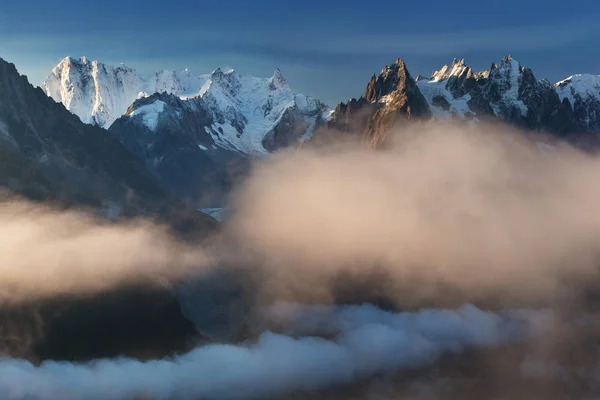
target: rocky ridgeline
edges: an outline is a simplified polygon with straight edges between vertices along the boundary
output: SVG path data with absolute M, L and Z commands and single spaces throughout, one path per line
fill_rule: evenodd
M 402 120 L 451 119 L 479 121 L 486 120 L 500 120 L 524 129 L 543 132 L 580 143 L 593 143 L 600 128 L 600 78 L 590 75 L 575 75 L 554 85 L 544 79 L 537 79 L 531 69 L 523 66 L 510 56 L 506 56 L 498 64 L 492 64 L 489 70 L 476 72 L 466 65 L 464 60 L 455 60 L 434 73 L 428 78 L 418 77 L 413 80 L 402 59 L 397 59 L 395 63 L 385 66 L 379 75 L 371 78 L 363 96 L 337 106 L 328 125 L 331 130 L 362 132 L 369 143 L 376 145 L 382 142 L 391 127 Z

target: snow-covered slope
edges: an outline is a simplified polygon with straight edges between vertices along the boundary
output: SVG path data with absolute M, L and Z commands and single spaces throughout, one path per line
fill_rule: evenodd
M 455 59 L 451 65 L 446 64 L 440 70 L 433 73 L 430 79 L 418 79 L 417 82 L 419 89 L 428 102 L 434 118 L 443 119 L 448 119 L 457 116 L 465 118 L 474 115 L 468 106 L 468 102 L 471 98 L 468 93 L 461 96 L 456 96 L 451 92 L 453 85 L 460 79 L 464 80 L 468 77 L 470 80 L 473 76 L 472 70 L 464 64 L 464 59 L 458 60 Z
M 317 126 L 330 118 L 330 110 L 321 102 L 311 97 L 293 92 L 278 68 L 271 78 L 261 78 L 237 74 L 234 70 L 224 71 L 219 68 L 208 76 L 196 96 L 175 99 L 156 95 L 136 101 L 127 111 L 112 131 L 126 136 L 128 131 L 147 129 L 159 136 L 167 133 L 187 136 L 194 139 L 201 149 L 222 149 L 253 156 L 261 156 L 273 151 L 308 140 Z
M 97 61 L 88 61 L 85 57 L 78 59 L 67 57 L 53 70 L 44 83 L 46 93 L 80 118 L 85 123 L 96 124 L 108 129 L 117 119 L 125 114 L 130 118 L 139 118 L 152 132 L 160 128 L 160 117 L 167 107 L 159 98 L 153 103 L 144 102 L 142 106 L 132 104 L 137 100 L 149 97 L 156 93 L 172 94 L 190 103 L 185 109 L 185 113 L 200 109 L 208 115 L 211 123 L 203 128 L 217 147 L 252 155 L 262 155 L 295 142 L 308 140 L 319 123 L 328 119 L 330 110 L 318 100 L 292 91 L 278 68 L 271 78 L 258 78 L 217 69 L 211 74 L 198 77 L 188 71 L 160 71 L 148 79 L 142 78 L 135 70 L 123 65 L 112 67 Z M 182 116 L 184 112 L 181 108 L 176 115 Z
M 165 93 L 174 94 L 183 97 L 190 97 L 198 94 L 206 78 L 201 77 L 197 77 L 187 69 L 180 71 L 163 70 L 156 73 L 152 78 L 147 81 L 143 90 L 147 96 L 155 93 Z
M 278 127 L 285 123 L 284 119 L 294 117 L 295 126 L 290 127 L 295 131 L 295 137 L 301 141 L 309 140 L 318 121 L 327 119 L 329 114 L 327 107 L 316 99 L 292 91 L 278 68 L 271 78 L 260 78 L 244 75 L 240 75 L 233 71 L 224 72 L 218 68 L 211 75 L 202 88 L 200 94 L 213 118 L 213 123 L 207 130 L 217 146 L 252 155 L 263 155 L 274 148 L 267 149 L 265 141 L 269 135 L 275 134 Z
M 62 102 L 69 111 L 78 116 L 85 123 L 96 124 L 106 128 L 120 115 L 124 112 L 132 101 L 136 99 L 144 82 L 136 71 L 123 65 L 116 67 L 109 67 L 97 61 L 89 61 L 84 57 L 77 59 L 67 57 L 56 66 L 44 82 L 44 87 L 48 95 L 58 102 Z
M 214 198 L 247 170 L 248 156 L 260 157 L 283 148 L 296 145 L 310 138 L 315 128 L 326 121 L 330 114 L 328 108 L 317 100 L 292 91 L 278 69 L 271 78 L 257 78 L 217 69 L 208 77 L 196 96 L 184 98 L 166 93 L 157 93 L 136 100 L 123 115 L 110 126 L 109 132 L 123 144 L 125 148 L 145 161 L 147 167 L 170 190 L 207 208 L 221 204 Z
M 44 83 L 45 92 L 56 101 L 64 104 L 66 108 L 81 119 L 84 123 L 95 124 L 107 129 L 116 119 L 122 115 L 137 98 L 150 95 L 156 92 L 164 92 L 184 96 L 190 96 L 198 93 L 202 85 L 202 80 L 187 71 L 159 71 L 149 79 L 144 79 L 133 69 L 122 64 L 118 66 L 110 66 L 98 61 L 90 61 L 84 57 L 77 59 L 70 57 L 66 57 L 50 73 Z
M 567 99 L 570 103 L 575 114 L 585 128 L 596 130 L 600 129 L 600 75 L 578 74 L 569 77 L 555 84 L 555 88 L 561 100 Z

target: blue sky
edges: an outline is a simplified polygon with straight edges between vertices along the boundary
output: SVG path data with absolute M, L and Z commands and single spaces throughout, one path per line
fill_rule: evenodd
M 318 97 L 331 104 L 361 95 L 370 76 L 398 57 L 404 58 L 412 75 L 429 74 L 454 58 L 464 58 L 469 65 L 478 70 L 488 68 L 491 63 L 510 53 L 524 65 L 532 67 L 537 76 L 555 81 L 576 73 L 600 73 L 600 2 L 596 0 L 561 1 L 505 0 L 501 1 L 455 2 L 436 0 L 406 2 L 398 0 L 359 1 L 217 0 L 139 1 L 19 0 L 6 2 L 0 9 L 0 57 L 15 63 L 20 71 L 28 76 L 33 84 L 40 85 L 53 66 L 66 56 L 83 56 L 114 64 L 122 62 L 148 75 L 159 69 L 190 69 L 199 75 L 213 70 L 219 66 L 258 76 L 270 76 L 278 66 L 294 90 Z

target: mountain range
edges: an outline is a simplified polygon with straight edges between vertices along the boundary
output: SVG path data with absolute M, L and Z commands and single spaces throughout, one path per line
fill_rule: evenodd
M 77 59 L 68 56 L 56 66 L 44 82 L 44 88 L 47 94 L 80 118 L 85 123 L 98 125 L 108 129 L 123 116 L 119 124 L 160 134 L 165 129 L 172 128 L 173 123 L 177 123 L 188 132 L 194 129 L 199 148 L 221 149 L 256 156 L 264 155 L 273 150 L 310 138 L 316 125 L 326 119 L 329 109 L 320 101 L 305 95 L 292 92 L 280 70 L 276 69 L 272 77 L 263 79 L 239 74 L 232 70 L 224 71 L 218 68 L 209 75 L 195 76 L 189 71 L 160 71 L 148 79 L 142 78 L 135 70 L 124 65 L 113 67 L 97 61 L 90 62 L 84 57 Z M 195 121 L 188 120 L 193 116 Z
M 464 60 L 454 59 L 452 63 L 444 66 L 427 78 L 422 76 L 412 77 L 403 59 L 397 59 L 393 64 L 385 66 L 378 76 L 373 75 L 367 86 L 364 95 L 337 106 L 327 127 L 335 130 L 348 131 L 360 131 L 371 144 L 376 145 L 384 140 L 389 129 L 400 120 L 453 119 L 467 121 L 502 121 L 529 131 L 545 133 L 587 146 L 598 146 L 597 134 L 600 129 L 600 77 L 592 75 L 574 75 L 554 84 L 544 79 L 537 79 L 531 69 L 523 66 L 511 56 L 506 56 L 498 63 L 493 63 L 488 70 L 476 72 L 466 65 Z
M 248 172 L 251 160 L 285 148 L 313 142 L 328 132 L 358 133 L 372 146 L 383 144 L 390 129 L 403 121 L 454 120 L 470 122 L 485 121 L 502 121 L 533 132 L 542 132 L 588 147 L 597 146 L 600 129 L 600 76 L 574 75 L 556 83 L 539 78 L 509 55 L 486 70 L 477 73 L 460 58 L 429 75 L 413 77 L 401 58 L 371 77 L 362 96 L 337 105 L 333 110 L 317 99 L 292 91 L 279 69 L 269 78 L 258 78 L 216 68 L 211 74 L 195 75 L 189 71 L 159 71 L 147 79 L 125 65 L 111 66 L 84 58 L 65 57 L 50 73 L 41 90 L 30 85 L 11 64 L 2 61 L 0 73 L 0 129 L 5 172 L 0 177 L 9 189 L 33 197 L 48 197 L 76 199 L 106 209 L 122 209 L 125 204 L 133 204 L 136 210 L 150 210 L 172 198 L 180 199 L 195 208 L 219 207 L 232 186 Z
M 401 58 L 371 77 L 363 95 L 330 109 L 319 100 L 292 91 L 279 69 L 269 78 L 257 78 L 219 69 L 207 75 L 196 76 L 189 71 L 161 71 L 149 78 L 143 78 L 134 70 L 123 65 L 111 67 L 94 60 L 65 58 L 50 74 L 42 89 L 33 87 L 14 65 L 0 59 L 0 185 L 9 191 L 36 201 L 50 201 L 86 209 L 109 219 L 125 216 L 158 216 L 182 233 L 204 236 L 218 229 L 216 219 L 195 210 L 201 207 L 219 207 L 234 183 L 248 172 L 251 160 L 286 148 L 313 142 L 330 131 L 359 135 L 375 148 L 384 143 L 391 128 L 412 121 L 454 119 L 471 123 L 488 120 L 505 122 L 536 133 L 541 131 L 582 145 L 597 146 L 600 129 L 600 76 L 574 75 L 554 84 L 535 77 L 532 71 L 508 56 L 485 71 L 475 72 L 462 60 L 456 60 L 427 77 L 413 77 Z M 29 304 L 0 313 L 4 331 L 0 337 L 0 351 L 29 359 L 84 359 L 122 355 L 156 358 L 189 348 L 190 342 L 198 339 L 198 330 L 208 337 L 225 337 L 236 332 L 244 310 L 233 313 L 226 307 L 234 303 L 226 280 L 219 276 L 205 282 L 191 282 L 177 298 L 165 289 L 136 287 L 121 289 L 84 299 L 62 299 Z M 114 309 L 122 310 L 115 323 Z
M 6 188 L 36 199 L 73 199 L 100 208 L 110 208 L 107 200 L 112 199 L 121 206 L 150 209 L 166 202 L 168 197 L 140 160 L 128 151 L 99 127 L 81 123 L 78 118 L 46 96 L 43 91 L 30 85 L 26 78 L 18 74 L 14 65 L 0 59 L 0 149 L 2 156 L 0 179 Z
M 44 83 L 46 93 L 86 123 L 106 128 L 128 151 L 136 156 L 167 190 L 199 207 L 211 207 L 221 204 L 224 196 L 240 174 L 247 170 L 249 158 L 265 156 L 273 151 L 308 140 L 317 126 L 322 126 L 329 117 L 330 110 L 321 102 L 311 97 L 293 92 L 278 68 L 270 78 L 258 78 L 239 74 L 232 70 L 224 71 L 218 68 L 209 75 L 196 76 L 188 71 L 159 71 L 148 79 L 142 78 L 135 70 L 124 65 L 113 67 L 97 61 L 67 57 L 54 68 Z

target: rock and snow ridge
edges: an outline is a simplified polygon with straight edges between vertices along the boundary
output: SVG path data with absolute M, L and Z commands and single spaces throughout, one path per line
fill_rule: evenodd
M 444 65 L 439 71 L 435 71 L 428 80 L 422 79 L 417 82 L 419 88 L 426 98 L 435 117 L 445 119 L 456 116 L 464 118 L 473 118 L 477 113 L 476 107 L 468 104 L 472 99 L 472 90 L 477 86 L 483 87 L 479 97 L 486 97 L 492 112 L 496 116 L 501 116 L 503 110 L 514 108 L 523 116 L 527 115 L 528 109 L 519 96 L 519 91 L 524 69 L 512 56 L 506 56 L 497 64 L 493 64 L 491 69 L 476 73 L 466 65 L 464 59 L 454 59 L 451 65 Z
M 202 85 L 202 81 L 187 70 L 183 71 L 159 71 L 149 79 L 143 79 L 136 70 L 122 64 L 118 66 L 110 66 L 98 61 L 89 61 L 85 56 L 78 59 L 66 56 L 52 71 L 48 76 L 43 85 L 46 93 L 56 101 L 64 104 L 67 109 L 77 116 L 85 123 L 98 125 L 107 129 L 116 119 L 120 117 L 137 98 L 144 97 L 157 92 L 165 92 L 182 96 L 190 96 L 198 93 Z
M 447 119 L 453 116 L 458 116 L 464 118 L 472 113 L 467 103 L 471 99 L 468 94 L 458 95 L 452 93 L 451 91 L 459 78 L 463 77 L 463 80 L 468 78 L 471 79 L 474 75 L 471 69 L 465 65 L 464 59 L 457 61 L 455 58 L 451 65 L 445 64 L 439 71 L 435 71 L 429 79 L 417 79 L 417 85 L 429 104 L 433 117 L 440 119 Z
M 385 66 L 378 76 L 373 75 L 363 96 L 338 104 L 326 128 L 335 131 L 360 133 L 371 145 L 376 146 L 388 136 L 384 132 L 400 120 L 417 119 L 455 119 L 475 122 L 500 120 L 525 130 L 547 133 L 583 147 L 600 147 L 600 113 L 600 77 L 588 75 L 576 75 L 553 85 L 548 80 L 536 78 L 531 69 L 523 66 L 511 56 L 506 56 L 498 64 L 492 64 L 489 70 L 475 73 L 463 60 L 454 59 L 451 65 L 446 65 L 426 78 L 420 75 L 415 80 L 411 77 L 404 62 L 400 58 L 393 64 Z M 405 71 L 397 77 L 395 71 Z
M 165 93 L 174 95 L 198 108 L 198 104 L 211 115 L 212 124 L 204 128 L 216 146 L 241 153 L 260 156 L 268 153 L 271 149 L 265 148 L 265 141 L 280 131 L 284 124 L 301 131 L 297 133 L 301 141 L 309 140 L 316 126 L 329 118 L 329 108 L 318 100 L 292 91 L 278 68 L 270 78 L 258 78 L 218 68 L 209 75 L 197 77 L 187 70 L 179 72 L 171 71 L 160 71 L 150 79 L 143 79 L 135 70 L 125 66 L 111 67 L 97 61 L 90 62 L 84 57 L 79 60 L 67 57 L 53 70 L 44 83 L 46 93 L 55 100 L 63 103 L 68 110 L 80 117 L 83 122 L 99 125 L 107 129 L 119 118 L 124 115 L 130 118 L 139 117 L 151 131 L 159 130 L 161 116 L 166 107 L 163 101 L 157 99 L 155 104 L 145 104 L 136 108 L 135 101 L 158 93 Z
M 125 132 L 123 127 L 127 125 L 130 132 L 142 130 L 141 126 L 159 136 L 168 132 L 179 132 L 195 138 L 197 147 L 204 150 L 219 148 L 238 153 L 254 156 L 262 156 L 283 147 L 308 140 L 312 135 L 314 129 L 329 118 L 329 108 L 316 99 L 292 91 L 280 71 L 276 69 L 272 78 L 261 78 L 238 74 L 234 70 L 224 71 L 218 67 L 206 80 L 196 96 L 169 102 L 168 106 L 163 106 L 165 98 L 154 96 L 136 101 L 118 122 L 112 131 Z
M 257 156 L 267 154 L 271 149 L 265 148 L 265 139 L 285 123 L 284 119 L 292 114 L 296 116 L 295 128 L 302 130 L 297 135 L 300 142 L 310 138 L 317 123 L 328 118 L 328 108 L 321 102 L 308 96 L 292 92 L 279 69 L 275 70 L 274 75 L 267 79 L 238 74 L 234 71 L 224 72 L 217 68 L 211 75 L 202 88 L 201 97 L 212 116 L 213 123 L 206 129 L 217 146 L 230 150 Z
M 555 89 L 560 97 L 561 101 L 568 100 L 572 107 L 574 112 L 579 118 L 584 127 L 591 130 L 600 130 L 600 75 L 582 74 L 577 74 L 559 82 L 554 85 Z
M 417 84 L 421 92 L 425 96 L 435 118 L 443 119 L 456 118 L 477 120 L 482 117 L 492 115 L 531 129 L 540 129 L 569 132 L 600 130 L 600 76 L 586 75 L 574 75 L 553 85 L 545 79 L 538 80 L 530 69 L 523 66 L 511 56 L 506 56 L 497 64 L 493 64 L 489 70 L 475 73 L 463 60 L 454 60 L 451 65 L 446 65 L 431 75 L 429 79 L 418 78 Z

